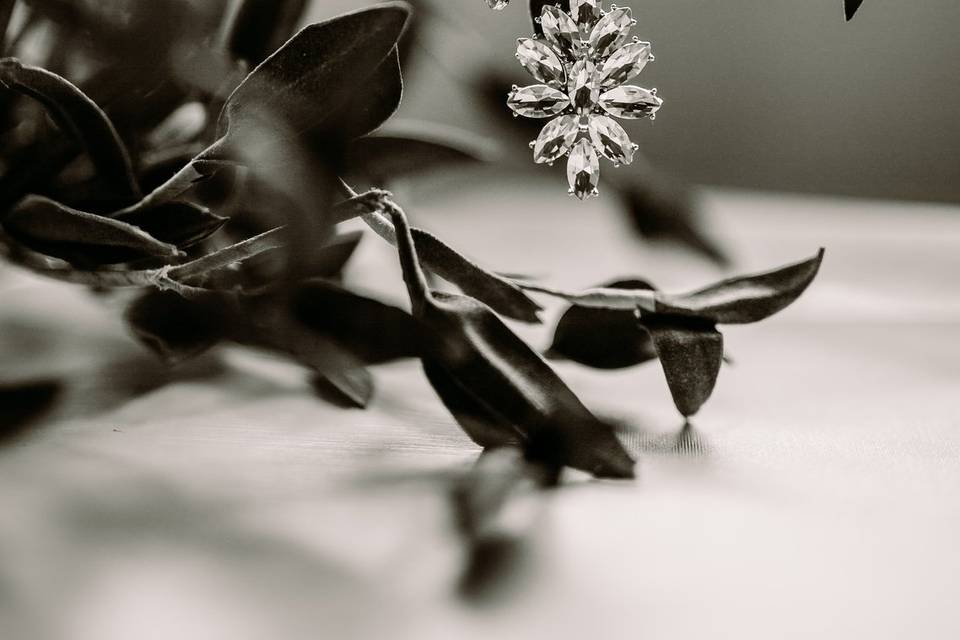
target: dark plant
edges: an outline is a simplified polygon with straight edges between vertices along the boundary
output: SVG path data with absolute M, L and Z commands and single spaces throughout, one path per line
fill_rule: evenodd
M 318 386 L 351 406 L 365 407 L 374 389 L 368 366 L 404 358 L 420 358 L 428 381 L 465 432 L 482 448 L 519 447 L 527 464 L 550 471 L 537 477 L 554 479 L 565 465 L 602 477 L 632 478 L 634 462 L 607 423 L 593 415 L 538 353 L 522 342 L 500 317 L 537 324 L 541 307 L 530 295 L 541 294 L 570 301 L 548 354 L 600 368 L 624 367 L 659 358 L 679 412 L 692 416 L 710 396 L 724 355 L 718 325 L 761 321 L 792 303 L 814 279 L 823 256 L 761 274 L 729 279 L 688 294 L 669 295 L 636 278 L 577 293 L 484 269 L 426 230 L 409 227 L 402 209 L 384 189 L 355 192 L 346 179 L 381 183 L 397 176 L 479 158 L 483 149 L 464 138 L 446 139 L 440 132 L 380 129 L 401 102 L 402 84 L 399 56 L 411 10 L 405 2 L 387 2 L 308 26 L 289 37 L 305 6 L 303 1 L 241 2 L 229 13 L 221 1 L 199 6 L 184 0 L 94 2 L 26 0 L 0 3 L 0 19 L 9 22 L 15 3 L 18 9 L 0 66 L 3 172 L 0 182 L 0 249 L 9 262 L 49 277 L 105 291 L 135 290 L 125 318 L 135 336 L 172 365 L 227 341 L 282 353 L 314 372 Z M 361 238 L 337 228 L 355 217 L 397 248 L 413 314 L 350 291 L 338 278 Z M 687 208 L 651 203 L 648 183 L 620 184 L 633 209 L 654 208 L 667 231 L 719 261 L 724 255 L 688 221 Z M 38 54 L 32 47 L 36 34 L 53 31 L 64 46 Z M 424 269 L 458 288 L 459 295 L 430 290 Z

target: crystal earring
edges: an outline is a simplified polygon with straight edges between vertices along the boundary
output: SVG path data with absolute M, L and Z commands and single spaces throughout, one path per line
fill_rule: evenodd
M 600 0 L 570 0 L 568 13 L 555 6 L 545 5 L 537 22 L 543 31 L 543 37 L 519 38 L 516 56 L 520 63 L 540 84 L 523 87 L 514 86 L 508 96 L 507 104 L 516 117 L 551 118 L 536 139 L 530 143 L 536 163 L 551 164 L 567 154 L 567 174 L 570 194 L 582 200 L 598 194 L 599 158 L 603 156 L 618 166 L 631 163 L 638 146 L 632 143 L 624 130 L 612 117 L 627 119 L 654 118 L 662 103 L 655 90 L 624 84 L 642 71 L 646 64 L 654 60 L 650 44 L 628 34 L 635 23 L 630 8 L 611 5 L 609 11 L 603 11 Z

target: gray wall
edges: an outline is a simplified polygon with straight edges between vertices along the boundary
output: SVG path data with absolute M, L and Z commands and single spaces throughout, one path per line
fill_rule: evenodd
M 911 199 L 960 200 L 960 0 L 867 0 L 852 23 L 844 23 L 838 0 L 623 0 L 619 4 L 632 6 L 639 23 L 634 33 L 652 42 L 658 59 L 641 74 L 638 84 L 658 87 L 666 103 L 655 123 L 643 122 L 634 127 L 635 138 L 654 162 L 696 183 Z M 438 121 L 484 132 L 495 131 L 463 93 L 470 74 L 487 65 L 510 71 L 517 68 L 512 54 L 516 36 L 529 34 L 525 0 L 515 0 L 503 13 L 488 11 L 483 0 L 431 0 L 444 19 L 433 21 L 417 73 L 413 76 L 401 115 Z M 343 0 L 320 0 L 314 10 L 317 16 L 367 2 Z M 525 144 L 520 140 L 502 140 L 502 144 Z

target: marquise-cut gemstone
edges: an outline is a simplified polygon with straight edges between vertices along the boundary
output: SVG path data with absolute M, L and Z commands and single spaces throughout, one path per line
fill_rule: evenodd
M 509 94 L 507 104 L 517 114 L 532 118 L 544 118 L 559 114 L 569 105 L 570 101 L 566 94 L 552 87 L 541 84 L 516 89 Z
M 632 162 L 634 153 L 634 147 L 626 132 L 617 122 L 606 116 L 590 116 L 588 124 L 588 132 L 593 146 L 608 159 L 617 164 L 628 164 Z
M 615 51 L 603 64 L 599 72 L 599 81 L 602 87 L 609 88 L 622 84 L 640 73 L 650 59 L 651 49 L 650 43 L 644 42 L 634 42 Z
M 617 8 L 604 15 L 592 30 L 589 39 L 590 52 L 598 59 L 605 57 L 608 53 L 617 49 L 629 38 L 629 32 L 634 23 L 630 8 Z
M 631 119 L 637 119 L 651 116 L 659 110 L 663 101 L 652 91 L 637 86 L 625 85 L 607 91 L 600 96 L 600 104 L 607 112 L 616 117 Z
M 573 144 L 579 131 L 579 117 L 572 115 L 564 115 L 551 120 L 542 130 L 534 144 L 534 162 L 539 163 L 552 163 L 569 151 Z
M 502 10 L 508 6 L 510 0 L 486 0 L 488 7 L 494 10 Z
M 589 60 L 584 58 L 577 61 L 571 69 L 568 82 L 569 96 L 570 102 L 577 113 L 582 114 L 590 113 L 596 107 L 599 96 L 600 88 L 596 80 L 596 66 Z
M 583 200 L 593 195 L 597 195 L 597 188 L 599 181 L 599 158 L 590 140 L 583 138 L 575 144 L 569 156 L 567 167 L 567 174 L 570 193 Z
M 550 5 L 545 5 L 542 11 L 540 24 L 546 39 L 563 53 L 571 56 L 575 56 L 580 40 L 580 34 L 576 23 L 567 13 L 557 7 Z
M 522 66 L 541 82 L 550 84 L 557 83 L 564 86 L 566 80 L 564 67 L 556 53 L 544 42 L 528 38 L 522 38 L 518 40 L 517 57 Z
M 600 18 L 601 14 L 600 0 L 570 0 L 570 15 L 579 28 L 580 32 L 583 36 L 587 36 Z

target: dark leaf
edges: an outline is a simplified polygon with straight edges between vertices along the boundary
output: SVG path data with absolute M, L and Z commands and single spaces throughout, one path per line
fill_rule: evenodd
M 624 203 L 624 211 L 635 230 L 644 238 L 652 242 L 673 242 L 690 249 L 721 266 L 729 265 L 729 258 L 724 250 L 705 230 L 697 209 L 685 187 L 671 183 L 661 176 L 651 167 L 646 167 L 641 178 L 625 176 L 616 178 L 613 185 L 621 192 Z
M 852 19 L 857 11 L 863 3 L 863 0 L 844 0 L 844 5 L 846 20 L 848 21 Z
M 531 323 L 540 323 L 538 313 L 542 308 L 527 296 L 518 286 L 500 276 L 485 270 L 460 254 L 433 235 L 423 230 L 414 228 L 411 232 L 421 261 L 432 272 L 455 285 L 465 294 L 481 301 L 502 315 L 518 320 Z
M 40 381 L 36 382 L 9 384 L 0 384 L 0 441 L 16 438 L 22 434 L 23 429 L 50 409 L 62 390 L 61 383 L 54 381 Z
M 201 354 L 225 339 L 231 331 L 233 306 L 228 296 L 216 294 L 210 294 L 188 300 L 173 292 L 167 291 L 149 291 L 133 302 L 126 311 L 125 318 L 133 334 L 143 343 L 169 364 L 178 363 Z
M 401 2 L 390 2 L 363 9 L 306 27 L 250 73 L 228 99 L 221 116 L 218 135 L 229 137 L 224 146 L 235 148 L 261 138 L 265 129 L 287 138 L 310 132 L 335 130 L 342 124 L 332 119 L 356 95 L 381 64 L 393 51 L 409 15 L 408 6 Z
M 129 203 L 137 201 L 141 196 L 126 149 L 110 121 L 100 108 L 78 88 L 62 77 L 43 69 L 23 65 L 19 60 L 8 58 L 0 60 L 0 84 L 37 100 L 43 105 L 60 128 L 76 138 L 88 152 L 98 174 L 115 194 Z
M 490 155 L 486 145 L 481 141 L 461 132 L 446 131 L 433 125 L 416 127 L 408 124 L 404 129 L 391 126 L 389 131 L 383 131 L 356 140 L 348 147 L 346 164 L 351 172 L 363 174 L 376 181 L 450 168 L 451 166 L 485 161 Z
M 333 278 L 340 277 L 347 264 L 355 253 L 363 237 L 362 229 L 336 235 L 328 241 L 327 245 L 315 252 L 310 271 L 310 277 Z
M 290 296 L 290 302 L 295 318 L 311 330 L 332 340 L 359 360 L 368 364 L 377 364 L 399 359 L 419 356 L 422 352 L 423 333 L 420 323 L 403 310 L 354 293 L 330 283 L 319 281 L 312 281 L 298 286 Z
M 236 58 L 245 60 L 252 65 L 258 65 L 288 39 L 300 21 L 307 4 L 307 0 L 242 0 L 235 12 L 228 30 L 227 46 Z
M 138 209 L 126 215 L 118 216 L 116 220 L 130 224 L 141 229 L 160 241 L 181 247 L 190 246 L 212 235 L 226 223 L 227 219 L 214 214 L 207 208 L 181 201 L 172 201 L 145 209 Z
M 472 397 L 474 407 L 480 407 L 506 431 L 515 430 L 524 441 L 529 457 L 552 467 L 569 466 L 587 471 L 599 477 L 632 477 L 634 463 L 615 436 L 611 427 L 594 416 L 541 357 L 517 336 L 484 304 L 466 296 L 431 293 L 419 265 L 412 235 L 402 212 L 393 208 L 392 215 L 402 267 L 414 313 L 432 333 L 423 358 L 424 362 L 446 374 L 447 385 L 435 389 L 441 395 L 453 385 L 459 390 L 451 405 L 460 405 L 465 393 Z
M 353 139 L 367 134 L 376 129 L 394 114 L 400 103 L 403 91 L 403 84 L 397 48 L 395 47 L 373 72 L 356 90 L 347 103 L 330 116 L 330 122 L 335 123 L 334 128 L 326 127 L 320 138 L 322 144 L 333 134 L 338 138 Z
M 537 36 L 543 36 L 542 28 L 538 21 L 542 14 L 543 6 L 550 5 L 556 6 L 562 10 L 569 13 L 570 9 L 570 5 L 569 0 L 529 0 L 529 9 L 534 31 Z
M 346 408 L 354 408 L 365 409 L 372 398 L 374 391 L 374 383 L 373 378 L 369 371 L 361 367 L 339 371 L 329 371 L 325 373 L 317 373 L 313 379 L 314 388 L 318 394 L 333 403 Z
M 172 258 L 180 255 L 179 250 L 174 246 L 154 238 L 144 231 L 127 223 L 101 216 L 72 209 L 42 196 L 30 195 L 2 220 L 3 227 L 9 235 L 24 245 L 34 250 L 80 264 L 105 264 L 127 261 L 145 257 L 157 257 Z
M 656 294 L 656 313 L 662 313 L 708 319 L 718 324 L 736 324 L 757 322 L 775 314 L 791 304 L 806 290 L 818 273 L 824 254 L 823 248 L 815 256 L 807 260 L 759 274 L 731 278 L 691 293 L 678 295 Z
M 562 316 L 557 326 L 552 345 L 546 354 L 552 358 L 565 358 L 589 366 L 602 369 L 615 369 L 633 366 L 656 358 L 656 351 L 649 335 L 640 324 L 634 310 L 595 309 L 575 306 L 571 306 Z M 603 286 L 614 289 L 654 289 L 650 284 L 642 280 L 620 280 Z
M 712 322 L 690 318 L 663 316 L 656 314 L 643 314 L 642 324 L 650 333 L 667 380 L 675 405 L 682 415 L 686 417 L 694 415 L 710 396 L 715 385 L 723 357 L 723 338 Z

